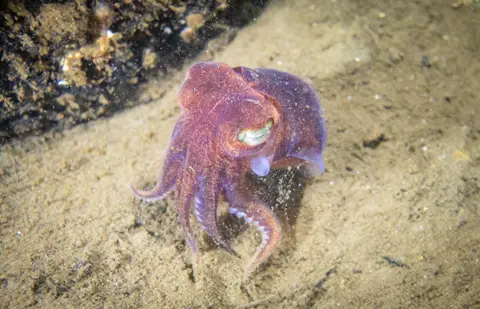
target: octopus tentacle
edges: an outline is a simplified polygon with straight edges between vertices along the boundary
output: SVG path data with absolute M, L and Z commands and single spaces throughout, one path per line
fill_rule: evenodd
M 147 202 L 151 202 L 160 200 L 164 199 L 173 188 L 177 179 L 177 174 L 182 164 L 180 160 L 173 162 L 167 158 L 165 162 L 163 174 L 161 180 L 159 180 L 153 189 L 146 191 L 141 190 L 137 190 L 134 186 L 128 185 L 132 191 L 135 196 Z
M 238 256 L 234 250 L 230 246 L 223 238 L 218 227 L 217 213 L 218 203 L 218 195 L 220 191 L 220 178 L 218 174 L 214 173 L 201 177 L 198 194 L 195 198 L 195 207 L 194 212 L 198 221 L 203 229 L 212 239 L 215 243 L 231 254 Z
M 192 229 L 190 223 L 190 215 L 193 197 L 197 187 L 195 171 L 191 168 L 186 168 L 183 173 L 181 178 L 177 182 L 175 190 L 175 201 L 177 214 L 185 236 L 188 244 L 192 251 L 196 259 L 198 260 L 198 248 L 197 243 L 193 235 Z
M 130 184 L 129 186 L 134 195 L 139 198 L 145 201 L 149 202 L 164 199 L 173 188 L 177 180 L 177 174 L 181 166 L 181 161 L 177 160 L 171 164 L 165 164 L 163 174 L 161 180 L 159 180 L 153 189 L 146 191 L 138 190 Z M 165 161 L 168 162 L 169 160 Z
M 228 201 L 230 202 L 229 213 L 233 214 L 240 218 L 244 218 L 246 222 L 255 225 L 262 236 L 262 241 L 257 249 L 255 254 L 251 260 L 247 265 L 244 272 L 244 279 L 246 280 L 255 270 L 262 263 L 271 255 L 280 241 L 282 236 L 280 223 L 272 211 L 263 203 L 255 199 L 254 195 L 251 193 L 245 185 L 240 185 L 238 186 L 233 186 L 227 189 L 226 193 Z
M 163 165 L 163 171 L 161 177 L 153 189 L 146 191 L 138 190 L 130 184 L 129 186 L 134 195 L 142 200 L 150 202 L 160 200 L 166 197 L 170 191 L 174 188 L 180 170 L 183 162 L 182 158 L 184 154 L 184 147 L 181 147 L 182 138 L 180 128 L 183 123 L 183 118 L 180 118 L 179 122 L 175 126 L 171 141 L 168 147 L 167 155 Z

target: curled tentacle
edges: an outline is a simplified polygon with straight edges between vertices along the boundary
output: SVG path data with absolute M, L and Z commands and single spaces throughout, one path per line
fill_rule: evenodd
M 167 155 L 163 165 L 163 171 L 161 177 L 153 189 L 146 191 L 138 190 L 130 184 L 129 187 L 135 196 L 145 201 L 156 201 L 165 198 L 174 187 L 183 164 L 184 148 L 181 144 L 181 137 L 180 126 L 183 122 L 182 117 L 175 127 L 172 135 L 172 139 L 168 147 Z
M 165 164 L 162 178 L 157 183 L 153 189 L 146 191 L 138 190 L 130 184 L 129 186 L 134 195 L 139 198 L 143 200 L 148 202 L 153 201 L 160 200 L 166 197 L 173 188 L 177 180 L 177 173 L 179 172 L 181 164 L 179 159 L 171 165 Z
M 245 281 L 253 273 L 260 264 L 267 260 L 281 240 L 281 226 L 277 218 L 271 210 L 263 203 L 255 199 L 254 195 L 243 185 L 241 186 L 235 186 L 227 189 L 227 198 L 230 203 L 229 212 L 240 218 L 244 218 L 246 222 L 255 225 L 262 236 L 262 241 L 257 249 L 255 254 L 245 268 L 244 275 Z

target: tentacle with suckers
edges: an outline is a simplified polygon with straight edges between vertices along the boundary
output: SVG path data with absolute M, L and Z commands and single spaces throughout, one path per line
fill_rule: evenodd
M 233 185 L 227 188 L 226 192 L 227 198 L 230 204 L 229 212 L 240 218 L 244 218 L 246 222 L 255 225 L 257 229 L 261 234 L 262 238 L 262 242 L 257 249 L 255 254 L 249 263 L 245 266 L 244 277 L 245 280 L 271 255 L 281 239 L 282 235 L 280 222 L 272 211 L 262 202 L 258 200 L 243 182 L 241 184 Z

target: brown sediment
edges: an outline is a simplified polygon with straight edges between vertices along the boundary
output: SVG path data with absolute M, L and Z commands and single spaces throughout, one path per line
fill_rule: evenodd
M 188 69 L 161 79 L 148 79 L 148 83 L 140 87 L 144 102 L 161 96 L 148 105 L 142 105 L 88 125 L 19 140 L 0 147 L 0 304 L 6 308 L 229 308 L 478 308 L 480 291 L 480 208 L 480 151 L 478 53 L 480 45 L 480 16 L 466 7 L 454 9 L 446 1 L 386 1 L 380 9 L 377 1 L 316 1 L 302 0 L 273 2 L 253 25 L 236 32 L 228 32 L 219 44 L 213 40 L 196 60 L 217 60 L 234 66 L 265 67 L 291 72 L 310 83 L 321 99 L 329 135 L 324 154 L 326 173 L 307 182 L 292 171 L 273 173 L 268 178 L 256 179 L 252 188 L 288 224 L 281 245 L 248 282 L 242 282 L 243 267 L 261 241 L 260 233 L 229 214 L 222 215 L 221 229 L 229 234 L 230 244 L 241 258 L 236 258 L 199 237 L 198 265 L 185 243 L 171 195 L 159 202 L 143 203 L 133 197 L 126 184 L 134 183 L 143 188 L 152 187 L 157 180 L 152 171 L 160 170 L 179 111 L 177 91 Z M 82 101 L 66 96 L 55 104 L 66 110 L 83 115 Z M 378 139 L 384 134 L 378 147 L 364 147 L 362 142 Z M 104 107 L 115 103 L 106 95 L 97 103 Z M 201 229 L 197 224 L 192 230 L 200 237 Z M 225 214 L 225 203 L 220 204 L 220 213 Z M 27 86 L 23 96 L 31 96 Z

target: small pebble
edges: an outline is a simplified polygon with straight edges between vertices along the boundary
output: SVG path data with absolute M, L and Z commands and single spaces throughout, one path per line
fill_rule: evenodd
M 398 63 L 403 60 L 404 55 L 401 51 L 394 47 L 389 47 L 388 49 L 389 57 L 390 61 L 391 61 L 394 63 Z

